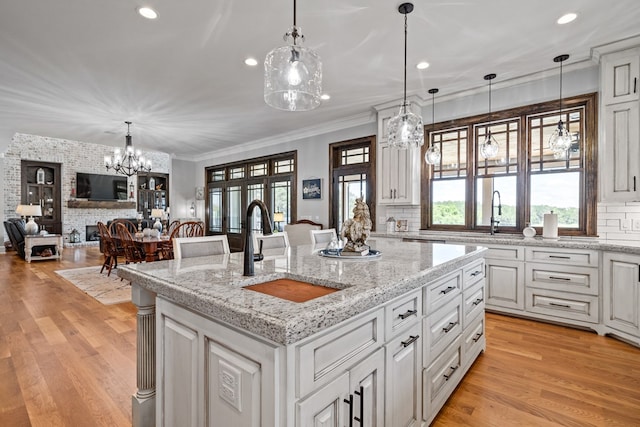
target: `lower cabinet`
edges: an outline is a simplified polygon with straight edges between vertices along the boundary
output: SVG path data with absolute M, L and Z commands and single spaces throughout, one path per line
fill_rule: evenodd
M 603 263 L 604 300 L 603 304 L 604 322 L 607 327 L 613 329 L 613 333 L 640 345 L 640 256 L 616 253 L 605 253 Z
M 495 247 L 489 249 L 486 259 L 486 277 L 487 279 L 485 292 L 487 308 L 506 308 L 510 309 L 523 310 L 525 306 L 523 248 L 511 247 L 507 248 Z

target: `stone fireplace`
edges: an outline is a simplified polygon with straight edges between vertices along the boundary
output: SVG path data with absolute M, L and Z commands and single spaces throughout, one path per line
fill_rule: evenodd
M 97 225 L 86 225 L 85 232 L 86 240 L 87 242 L 94 241 L 100 241 L 100 237 L 98 227 Z

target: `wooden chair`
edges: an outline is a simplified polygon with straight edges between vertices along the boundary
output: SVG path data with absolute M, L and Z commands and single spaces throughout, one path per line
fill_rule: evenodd
M 289 242 L 293 246 L 305 244 L 311 244 L 313 243 L 309 236 L 309 230 L 322 230 L 323 225 L 309 220 L 300 220 L 295 223 L 285 225 L 284 231 L 288 233 Z
M 126 225 L 122 223 L 118 223 L 116 227 L 118 234 L 118 236 L 124 250 L 125 260 L 126 264 L 133 263 L 137 263 L 145 261 L 145 254 L 142 248 L 138 245 L 136 243 L 132 235 L 129 231 Z
M 107 271 L 107 276 L 109 276 L 113 268 L 117 268 L 117 261 L 118 253 L 116 249 L 116 245 L 106 225 L 101 222 L 97 223 L 98 230 L 102 244 L 103 249 L 104 261 L 100 272 L 101 274 L 106 267 Z
M 178 237 L 173 239 L 173 248 L 174 258 L 177 259 L 189 258 L 202 256 L 226 254 L 231 253 L 226 235 L 213 235 L 211 236 L 187 237 Z
M 262 242 L 262 249 L 265 250 L 279 248 L 288 248 L 290 245 L 287 232 L 280 232 L 269 235 L 255 234 L 253 235 L 254 243 L 254 252 L 259 251 L 260 247 L 260 243 Z
M 125 257 L 125 251 L 123 246 L 120 240 L 120 233 L 118 228 L 118 224 L 123 224 L 127 230 L 131 233 L 135 233 L 137 229 L 137 225 L 131 221 L 126 219 L 115 219 L 108 225 L 108 230 L 114 242 L 114 249 L 119 257 Z
M 160 254 L 163 260 L 175 259 L 174 239 L 179 238 L 187 238 L 200 237 L 204 236 L 204 224 L 200 221 L 187 221 L 182 223 L 178 223 L 171 232 L 169 241 L 160 245 Z
M 337 239 L 337 234 L 335 229 L 327 229 L 323 230 L 309 230 L 311 240 L 314 245 L 319 244 L 325 244 L 330 242 L 334 239 L 338 240 Z

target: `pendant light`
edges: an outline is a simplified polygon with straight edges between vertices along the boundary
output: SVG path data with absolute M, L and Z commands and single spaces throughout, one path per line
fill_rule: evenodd
M 320 57 L 311 49 L 300 46 L 304 41 L 304 37 L 296 20 L 296 0 L 293 0 L 293 25 L 283 37 L 288 45 L 276 48 L 267 54 L 264 64 L 264 99 L 267 105 L 280 110 L 289 111 L 306 111 L 314 109 L 320 105 L 322 90 L 322 65 Z
M 404 14 L 404 92 L 403 102 L 398 114 L 390 119 L 387 128 L 389 145 L 405 149 L 411 147 L 421 147 L 424 143 L 424 129 L 421 117 L 411 112 L 406 97 L 407 51 L 407 15 L 413 11 L 414 7 L 412 3 L 402 3 L 398 8 L 399 13 Z
M 127 124 L 127 134 L 125 139 L 126 143 L 124 153 L 119 148 L 115 148 L 113 156 L 104 156 L 104 165 L 107 170 L 112 169 L 117 173 L 129 177 L 135 175 L 139 172 L 150 172 L 152 167 L 150 160 L 143 158 L 141 150 L 135 150 L 132 143 L 132 138 L 130 134 L 130 129 L 131 121 L 126 121 L 123 123 Z
M 486 131 L 486 136 L 485 141 L 481 144 L 480 149 L 481 154 L 483 158 L 488 159 L 496 157 L 499 151 L 499 143 L 495 139 L 492 134 L 490 130 L 489 126 L 487 126 Z M 484 76 L 484 79 L 489 82 L 489 119 L 491 114 L 491 95 L 492 81 L 497 75 L 492 73 Z
M 567 151 L 571 146 L 571 138 L 567 128 L 564 125 L 562 119 L 562 63 L 569 58 L 570 55 L 564 54 L 555 57 L 553 61 L 560 64 L 560 93 L 559 104 L 560 102 L 559 114 L 560 118 L 557 127 L 549 139 L 549 147 L 556 155 Z
M 429 137 L 430 143 L 429 147 L 425 153 L 424 159 L 426 163 L 432 165 L 439 164 L 441 159 L 441 153 L 438 147 L 432 143 L 430 135 Z M 435 120 L 435 113 L 434 115 L 435 107 L 435 103 L 434 101 L 435 95 L 440 89 L 434 88 L 428 91 L 432 96 L 432 124 L 431 131 L 433 132 Z

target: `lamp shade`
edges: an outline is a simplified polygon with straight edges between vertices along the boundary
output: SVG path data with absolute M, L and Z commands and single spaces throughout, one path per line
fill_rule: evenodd
M 20 205 L 22 204 L 18 205 L 15 212 L 19 215 L 22 216 L 24 215 L 23 210 L 25 205 Z
M 163 209 L 152 209 L 151 213 L 151 217 L 156 218 L 162 218 L 164 213 Z
M 284 213 L 282 212 L 275 212 L 273 216 L 273 221 L 276 222 L 283 222 L 284 220 Z
M 41 217 L 42 215 L 41 205 L 22 205 L 22 210 L 21 214 L 25 216 L 34 217 Z

